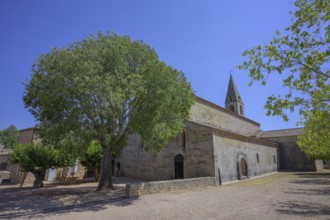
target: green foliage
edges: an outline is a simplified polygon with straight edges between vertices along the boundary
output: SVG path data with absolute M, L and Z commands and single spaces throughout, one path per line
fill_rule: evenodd
M 107 171 L 110 158 L 112 154 L 119 155 L 123 147 L 127 145 L 127 138 L 129 134 L 136 133 L 140 134 L 151 150 L 160 151 L 169 140 L 177 135 L 182 130 L 185 121 L 189 116 L 189 111 L 194 99 L 194 94 L 183 73 L 172 68 L 159 60 L 155 51 L 141 41 L 132 41 L 128 36 L 119 36 L 115 34 L 106 34 L 98 33 L 60 49 L 54 48 L 50 53 L 41 55 L 32 67 L 33 75 L 29 82 L 25 84 L 26 90 L 23 98 L 26 106 L 43 128 L 43 138 L 56 146 L 63 146 L 77 152 L 84 152 L 83 148 L 89 144 L 91 140 L 95 140 L 103 147 L 103 162 L 107 164 L 102 167 L 101 180 Z
M 308 156 L 309 158 L 314 160 L 317 159 L 329 160 L 330 158 L 330 113 L 326 111 L 318 111 L 313 113 L 305 123 L 303 135 L 298 137 L 298 143 L 302 149 Z
M 89 170 L 93 170 L 100 169 L 101 165 L 102 155 L 102 147 L 98 144 L 95 142 L 91 142 L 91 143 L 88 147 L 82 160 L 80 160 L 80 163 Z
M 10 149 L 12 148 L 18 143 L 19 139 L 19 133 L 14 125 L 10 125 L 9 127 L 1 131 L 0 132 L 0 143 L 4 145 L 4 147 Z
M 61 153 L 57 150 L 49 146 L 45 145 L 41 143 L 29 143 L 27 144 L 14 146 L 13 150 L 10 154 L 10 162 L 15 164 L 19 164 L 22 171 L 26 172 L 30 172 L 34 173 L 51 168 L 70 166 L 74 163 L 73 159 L 66 155 Z
M 301 138 L 299 143 L 303 146 L 307 146 L 308 140 L 306 135 L 310 135 L 310 138 L 317 137 L 318 130 L 316 126 L 309 126 L 320 116 L 312 114 L 319 112 L 329 112 L 330 92 L 330 86 L 329 82 L 330 74 L 329 64 L 330 58 L 330 27 L 329 23 L 330 17 L 330 0 L 296 0 L 294 5 L 298 8 L 293 14 L 292 24 L 285 30 L 287 34 L 283 35 L 277 30 L 276 36 L 268 45 L 258 46 L 246 51 L 241 54 L 249 59 L 237 68 L 242 69 L 248 69 L 251 79 L 250 85 L 254 81 L 259 81 L 266 86 L 268 75 L 272 73 L 277 73 L 284 76 L 283 86 L 288 88 L 288 93 L 284 96 L 270 96 L 265 106 L 267 110 L 267 115 L 275 115 L 280 116 L 285 120 L 289 120 L 286 111 L 293 111 L 298 108 L 304 122 L 306 120 L 305 137 Z M 329 145 L 322 141 L 324 149 L 329 149 Z M 330 127 L 319 127 L 319 129 L 324 129 L 325 134 Z M 316 151 L 320 148 L 315 148 Z
M 45 145 L 41 143 L 30 143 L 23 145 L 15 145 L 12 152 L 10 153 L 9 158 L 10 162 L 15 164 L 19 164 L 20 168 L 23 172 L 30 172 L 34 174 L 35 178 L 34 187 L 43 187 L 42 181 L 44 180 L 47 169 L 60 167 L 71 166 L 74 162 L 73 158 L 66 154 L 60 152 L 49 146 Z

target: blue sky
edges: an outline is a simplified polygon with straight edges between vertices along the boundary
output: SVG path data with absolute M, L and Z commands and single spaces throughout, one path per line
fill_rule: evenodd
M 0 5 L 0 102 L 0 130 L 13 124 L 19 129 L 35 126 L 36 122 L 24 106 L 22 99 L 24 91 L 23 83 L 31 77 L 31 67 L 38 54 L 49 52 L 52 47 L 62 47 L 87 35 L 95 33 L 99 30 L 103 32 L 114 31 L 121 35 L 128 35 L 133 39 L 142 40 L 156 50 L 161 60 L 175 68 L 184 72 L 191 83 L 197 95 L 223 107 L 229 78 L 229 72 L 233 71 L 233 76 L 245 105 L 246 117 L 261 123 L 261 128 L 265 130 L 295 127 L 299 117 L 298 113 L 290 114 L 290 122 L 284 122 L 280 117 L 268 117 L 263 107 L 269 95 L 276 94 L 283 94 L 285 91 L 278 75 L 269 77 L 267 86 L 262 86 L 258 83 L 248 86 L 250 80 L 246 71 L 237 70 L 236 66 L 242 63 L 244 59 L 241 55 L 243 51 L 259 44 L 264 44 L 274 37 L 276 30 L 282 30 L 290 24 L 291 18 L 289 12 L 295 10 L 293 1 L 283 0 L 247 0 L 226 1 L 208 0 L 204 1 L 190 0 L 169 0 L 165 1 L 145 0 L 124 0 L 120 1 L 110 0 L 98 1 L 70 0 L 44 1 L 28 0 L 1 0 Z

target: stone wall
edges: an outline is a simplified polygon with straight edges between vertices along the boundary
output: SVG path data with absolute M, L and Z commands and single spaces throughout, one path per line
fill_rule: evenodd
M 10 172 L 10 182 L 13 183 L 21 183 L 24 177 L 25 173 L 21 172 L 20 168 L 18 164 L 12 164 L 10 163 L 8 158 L 9 156 L 9 152 L 3 153 L 5 152 L 3 152 L 0 157 L 0 161 L 7 161 L 7 168 L 6 170 Z M 24 129 L 19 131 L 19 144 L 24 144 L 29 143 L 36 140 L 38 137 L 38 129 L 34 128 L 27 128 L 29 129 Z M 33 174 L 32 173 L 28 173 L 24 181 L 25 184 L 33 183 L 34 179 L 35 179 Z
M 22 144 L 31 143 L 33 141 L 34 129 L 35 128 L 27 128 L 29 129 L 20 130 L 19 133 L 19 143 Z
M 190 188 L 202 186 L 210 186 L 215 185 L 215 182 L 214 177 L 204 177 L 202 178 L 198 178 L 179 180 L 160 181 L 152 182 L 144 182 L 140 183 L 128 184 L 126 186 L 126 196 L 129 197 L 139 196 L 145 194 L 149 194 L 159 192 L 169 191 L 174 190 Z
M 167 180 L 174 179 L 175 173 L 175 164 L 174 159 L 176 155 L 181 154 L 184 159 L 184 178 L 190 178 L 214 176 L 214 170 L 212 136 L 212 129 L 199 126 L 194 123 L 187 122 L 185 130 L 185 141 L 182 140 L 182 134 L 179 134 L 177 138 L 171 141 L 159 153 L 151 152 L 145 152 L 145 147 L 139 135 L 133 135 L 129 137 L 128 146 L 123 150 L 120 158 L 116 159 L 115 164 L 120 161 L 121 169 L 121 175 L 148 180 Z
M 22 173 L 18 164 L 14 164 L 10 163 L 9 159 L 9 155 L 10 151 L 2 151 L 4 152 L 0 152 L 0 163 L 6 163 L 7 165 L 5 170 L 10 172 L 10 183 L 21 183 L 23 179 L 24 175 L 23 171 Z M 32 183 L 34 180 L 35 179 L 33 174 L 31 173 L 30 173 L 26 176 L 24 184 L 25 183 Z
M 277 171 L 277 164 L 278 160 L 277 151 L 277 144 L 269 143 L 271 142 L 261 141 L 257 139 L 247 137 L 228 133 L 228 132 L 219 130 L 214 132 L 214 136 L 213 136 L 215 148 L 214 149 L 215 159 L 214 157 L 215 171 L 215 179 L 217 184 L 222 183 L 238 180 L 240 178 L 239 173 L 239 164 L 240 158 L 244 158 L 246 160 L 247 164 L 248 177 L 256 176 Z
M 186 122 L 186 135 L 187 139 L 186 143 L 187 143 L 185 155 L 185 178 L 208 177 L 214 177 L 214 158 L 213 143 L 212 128 L 206 127 L 193 122 Z
M 30 143 L 35 140 L 36 134 L 36 128 L 28 128 L 19 131 L 19 144 L 25 144 Z M 17 164 L 10 164 L 9 168 L 8 166 L 8 172 L 9 170 L 10 174 L 11 183 L 20 183 L 22 182 L 25 175 L 25 173 L 21 171 L 19 165 Z M 32 173 L 28 173 L 26 177 L 25 178 L 24 183 L 27 184 L 33 183 L 35 179 L 34 175 Z
M 289 170 L 315 170 L 315 165 L 313 161 L 308 160 L 308 159 L 304 152 L 298 147 L 297 142 L 297 136 L 289 136 L 285 137 L 270 137 L 266 139 L 272 141 L 279 143 L 279 151 L 280 165 L 280 169 Z
M 166 180 L 174 178 L 174 159 L 175 155 L 180 154 L 184 155 L 185 149 L 183 146 L 178 146 L 177 140 L 173 140 L 158 153 L 145 151 L 145 145 L 139 135 L 135 134 L 128 137 L 128 146 L 124 148 L 121 154 L 120 158 L 116 159 L 114 163 L 120 162 L 121 171 L 121 175 L 126 176 L 143 179 L 150 180 Z
M 70 179 L 72 177 L 71 175 L 71 171 L 72 167 L 68 167 L 64 168 L 57 168 L 56 170 L 56 174 L 54 178 L 54 180 L 59 180 Z M 86 168 L 83 166 L 78 161 L 77 166 L 76 173 L 74 173 L 73 177 L 77 179 L 78 180 L 83 180 L 85 176 L 86 172 Z M 46 180 L 47 178 L 48 173 L 49 169 L 46 174 Z
M 223 108 L 205 100 L 198 97 L 195 102 L 190 111 L 190 120 L 192 121 L 226 130 L 232 131 L 239 134 L 248 135 L 260 129 L 260 125 L 259 124 L 244 117 L 238 115 Z
M 315 160 L 315 171 L 318 172 L 325 170 L 324 169 L 324 167 L 323 160 Z

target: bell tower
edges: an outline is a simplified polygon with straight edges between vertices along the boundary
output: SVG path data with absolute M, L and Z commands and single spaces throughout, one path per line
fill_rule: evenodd
M 233 79 L 232 75 L 230 75 L 230 78 L 228 86 L 226 98 L 225 103 L 225 107 L 226 109 L 235 113 L 239 115 L 245 117 L 244 104 L 236 86 Z

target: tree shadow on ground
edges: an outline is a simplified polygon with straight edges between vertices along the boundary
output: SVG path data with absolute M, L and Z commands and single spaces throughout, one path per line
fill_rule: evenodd
M 279 204 L 279 208 L 277 208 L 277 211 L 283 214 L 292 215 L 298 215 L 306 217 L 309 216 L 314 218 L 326 215 L 330 215 L 330 206 L 318 203 L 302 202 L 292 201 L 288 201 L 290 202 L 284 202 Z
M 120 189 L 98 192 L 95 187 L 76 187 L 64 188 L 50 187 L 48 188 L 39 188 L 41 189 L 25 188 L 21 189 L 17 188 L 0 189 L 0 219 L 12 219 L 17 218 L 32 219 L 45 217 L 63 213 L 93 211 L 98 211 L 106 209 L 108 205 L 125 206 L 132 204 L 137 198 L 131 198 L 129 199 L 125 197 L 125 190 Z
M 294 175 L 298 176 L 302 178 L 330 178 L 330 172 L 328 171 L 324 171 L 326 172 L 307 172 L 295 173 Z
M 327 215 L 330 215 L 330 202 L 323 202 L 328 200 L 324 198 L 330 198 L 330 172 L 315 173 L 317 172 L 306 172 L 302 173 L 295 173 L 294 175 L 300 177 L 290 181 L 292 188 L 291 188 L 283 193 L 287 194 L 291 194 L 289 198 L 297 198 L 293 201 L 287 201 L 278 203 L 277 211 L 280 213 L 290 215 L 295 215 L 303 217 L 311 217 L 315 218 Z M 307 195 L 312 200 L 308 201 L 298 201 L 301 195 Z M 299 197 L 294 197 L 297 195 Z
M 309 172 L 307 173 L 296 173 L 295 175 L 299 176 L 300 178 L 293 181 L 291 182 L 297 184 L 318 185 L 330 185 L 330 172 L 325 172 L 321 173 L 315 172 L 316 173 Z
M 313 196 L 314 195 L 329 195 L 330 197 L 330 187 L 322 187 L 324 188 L 314 189 L 291 189 L 288 191 L 283 191 L 287 194 L 301 194 Z

